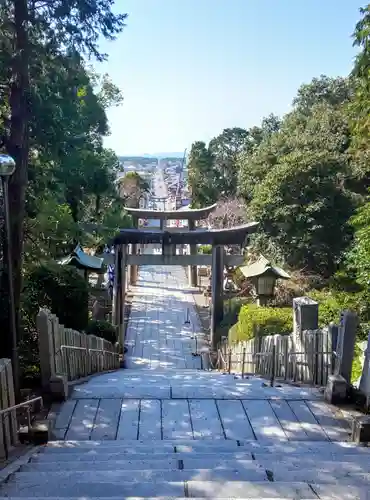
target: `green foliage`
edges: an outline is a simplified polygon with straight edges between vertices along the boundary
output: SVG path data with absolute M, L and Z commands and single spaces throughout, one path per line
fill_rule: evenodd
M 332 322 L 339 324 L 341 312 L 345 310 L 349 310 L 357 313 L 360 321 L 360 325 L 358 333 L 358 339 L 363 340 L 367 339 L 370 320 L 370 309 L 369 292 L 366 290 L 354 293 L 349 293 L 332 289 L 326 290 L 328 289 L 319 291 L 315 290 L 311 291 L 308 295 L 319 303 L 319 326 L 323 327 L 328 325 Z
M 232 342 L 242 341 L 251 339 L 258 334 L 263 336 L 279 334 L 281 335 L 290 334 L 293 329 L 293 325 L 292 308 L 259 307 L 255 304 L 248 304 L 241 307 L 236 328 L 232 329 L 229 339 Z
M 85 333 L 99 337 L 104 339 L 114 344 L 117 342 L 117 335 L 116 328 L 112 324 L 107 321 L 101 320 L 90 320 L 85 330 Z
M 349 107 L 353 137 L 352 152 L 355 158 L 355 165 L 358 176 L 363 179 L 368 188 L 370 181 L 370 4 L 359 10 L 361 13 L 361 18 L 357 24 L 353 35 L 354 45 L 360 49 L 356 59 L 354 68 L 352 73 L 355 92 L 355 95 Z
M 370 283 L 370 201 L 368 201 L 358 209 L 354 217 L 352 217 L 351 222 L 355 232 L 354 244 L 353 245 L 347 256 L 347 263 L 348 268 L 354 269 L 357 282 L 363 286 L 368 287 Z
M 25 312 L 30 316 L 35 318 L 40 307 L 46 307 L 53 313 L 58 316 L 60 323 L 66 327 L 75 329 L 81 331 L 86 328 L 88 321 L 88 296 L 89 290 L 87 282 L 81 274 L 72 266 L 62 266 L 54 262 L 47 262 L 33 267 L 28 274 L 25 285 L 23 301 Z
M 188 182 L 192 200 L 192 208 L 201 208 L 215 202 L 218 196 L 216 189 L 213 168 L 213 155 L 203 142 L 198 141 L 193 144 L 192 145 L 189 157 L 188 170 Z
M 272 238 L 277 246 L 281 249 L 287 264 L 295 268 L 304 268 L 308 271 L 321 273 L 329 277 L 333 273 L 348 242 L 351 234 L 348 220 L 353 211 L 353 202 L 351 196 L 344 190 L 340 181 L 340 174 L 345 168 L 340 158 L 326 153 L 301 153 L 297 152 L 286 156 L 283 162 L 278 164 L 266 176 L 262 183 L 256 188 L 254 197 L 250 204 L 249 210 L 252 217 L 259 221 L 265 237 L 256 240 L 262 249 L 266 239 Z
M 198 247 L 198 253 L 203 254 L 211 254 L 212 252 L 212 245 L 202 245 Z

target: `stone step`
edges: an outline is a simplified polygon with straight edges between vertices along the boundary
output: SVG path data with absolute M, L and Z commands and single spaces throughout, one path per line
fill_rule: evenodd
M 214 481 L 163 482 L 116 483 L 104 482 L 74 482 L 66 479 L 55 484 L 54 480 L 39 484 L 26 483 L 22 484 L 7 482 L 0 487 L 0 496 L 18 498 L 48 498 L 52 497 L 65 498 L 93 498 L 97 500 L 102 498 L 111 499 L 117 496 L 121 500 L 128 497 L 136 498 L 140 497 L 149 498 L 168 497 L 173 498 L 180 497 L 205 498 L 246 498 L 251 499 L 274 498 L 294 500 L 301 499 L 318 499 L 316 495 L 307 483 L 275 483 L 267 481 L 260 482 L 242 481 L 226 481 L 222 482 Z M 357 497 L 348 497 L 352 500 Z
M 71 398 L 74 399 L 229 399 L 264 400 L 268 399 L 281 400 L 312 400 L 321 399 L 322 395 L 317 391 L 289 386 L 279 387 L 262 387 L 260 383 L 255 380 L 253 385 L 236 381 L 226 383 L 221 379 L 221 383 L 215 384 L 209 383 L 209 381 L 199 382 L 189 381 L 189 383 L 181 382 L 177 383 L 167 382 L 158 382 L 139 384 L 131 382 L 113 385 L 109 384 L 92 384 L 91 382 L 74 388 Z
M 270 452 L 275 452 L 279 451 L 289 453 L 305 450 L 309 451 L 335 450 L 339 452 L 348 453 L 348 450 L 356 450 L 362 453 L 370 453 L 370 447 L 360 446 L 354 443 L 345 441 L 336 441 L 332 442 L 322 441 L 278 441 L 272 444 L 264 441 L 248 440 L 218 439 L 173 439 L 151 440 L 121 439 L 123 440 L 87 441 L 75 441 L 71 440 L 65 441 L 49 441 L 49 443 L 40 449 L 45 450 L 83 449 L 123 448 L 152 449 L 161 448 L 168 449 L 185 447 L 194 448 L 217 448 L 232 449 L 241 447 L 244 448 L 250 447 L 254 449 L 264 449 Z
M 311 454 L 328 456 L 333 455 L 357 455 L 366 457 L 370 457 L 370 448 L 354 446 L 338 446 L 337 443 L 313 443 L 312 445 L 305 442 L 297 443 L 293 444 L 288 442 L 272 445 L 265 445 L 257 441 L 240 443 L 241 447 L 235 442 L 217 440 L 209 444 L 205 441 L 195 441 L 184 444 L 171 445 L 165 441 L 161 441 L 154 445 L 150 444 L 150 441 L 137 445 L 126 445 L 122 442 L 112 441 L 106 441 L 99 445 L 93 446 L 51 447 L 48 446 L 41 448 L 39 453 L 35 455 L 39 457 L 46 456 L 54 461 L 61 457 L 66 455 L 70 456 L 72 460 L 77 456 L 96 455 L 103 457 L 106 455 L 120 456 L 125 455 L 133 456 L 138 455 L 148 454 L 156 456 L 166 454 L 169 456 L 176 454 L 189 454 L 193 455 L 199 453 L 209 455 L 224 455 L 236 453 L 239 456 L 252 453 L 256 456 L 271 455 L 280 455 L 279 459 L 283 459 L 298 456 L 306 456 Z
M 115 460 L 113 464 L 110 460 L 103 461 L 99 460 L 72 460 L 60 462 L 56 461 L 33 461 L 22 466 L 20 471 L 86 471 L 93 470 L 97 471 L 122 470 L 161 470 L 182 468 L 186 470 L 193 469 L 209 469 L 226 467 L 234 469 L 253 470 L 257 467 L 269 470 L 275 473 L 275 471 L 320 470 L 329 473 L 337 471 L 346 471 L 350 473 L 366 473 L 370 471 L 370 460 L 366 457 L 355 455 L 320 456 L 312 459 L 299 456 L 286 460 L 281 456 L 267 455 L 262 459 L 253 460 L 252 456 L 246 455 L 241 457 L 219 455 L 180 455 L 180 460 L 176 455 L 171 458 L 161 456 L 161 459 L 151 457 L 145 458 L 136 456 L 130 459 Z
M 150 455 L 146 454 L 99 453 L 93 452 L 93 454 L 37 454 L 32 457 L 30 463 L 35 464 L 58 464 L 62 471 L 65 463 L 73 462 L 76 464 L 81 462 L 92 463 L 98 463 L 122 461 L 139 462 L 149 462 L 152 464 L 155 462 L 173 460 L 182 460 L 185 465 L 189 462 L 196 460 L 201 464 L 227 463 L 230 461 L 254 461 L 261 464 L 273 466 L 275 464 L 284 463 L 285 455 L 277 454 L 254 454 L 246 452 L 212 453 L 175 453 L 177 454 L 159 453 Z M 345 459 L 345 461 L 354 463 L 361 462 L 370 464 L 370 456 L 354 453 L 344 456 L 340 454 L 321 453 L 316 455 L 315 462 L 340 462 Z M 292 456 L 298 464 L 311 454 L 297 454 Z M 295 463 L 291 460 L 290 464 Z
M 164 470 L 179 469 L 179 460 L 174 458 L 164 458 L 151 460 L 151 456 L 143 459 L 138 458 L 134 460 L 115 460 L 113 464 L 110 460 L 104 461 L 74 461 L 70 460 L 62 463 L 53 461 L 31 462 L 21 466 L 21 471 L 73 471 L 98 471 L 125 470 L 146 470 L 150 469 L 155 470 Z
M 118 470 L 114 464 L 111 464 L 111 470 L 107 471 L 49 471 L 17 472 L 11 476 L 10 481 L 20 484 L 28 483 L 37 484 L 43 484 L 51 481 L 57 486 L 59 483 L 67 481 L 78 482 L 116 483 L 121 484 L 124 482 L 147 482 L 151 481 L 156 482 L 168 481 L 172 482 L 196 480 L 219 481 L 261 481 L 268 480 L 266 473 L 264 469 L 251 462 L 245 467 L 239 464 L 235 469 L 228 464 L 223 467 L 215 468 L 205 468 L 180 470 L 176 469 L 154 470 L 150 469 L 134 470 Z
M 329 452 L 334 453 L 353 453 L 370 454 L 370 447 L 359 446 L 351 442 L 303 441 L 281 441 L 273 444 L 264 441 L 248 440 L 242 441 L 219 439 L 206 439 L 202 440 L 148 440 L 144 441 L 136 440 L 75 441 L 51 441 L 44 447 L 40 448 L 43 452 L 50 453 L 61 453 L 79 451 L 83 452 L 92 449 L 98 449 L 99 451 L 120 452 L 125 449 L 130 451 L 130 453 L 154 453 L 158 452 L 162 453 L 166 451 L 190 452 L 207 449 L 207 453 L 214 452 L 218 453 L 220 450 L 243 451 L 249 451 L 267 453 L 284 453 L 288 454 L 299 453 Z
M 149 454 L 145 452 L 143 453 L 126 453 L 102 453 L 91 451 L 93 452 L 69 454 L 64 453 L 58 454 L 48 454 L 44 453 L 36 454 L 31 458 L 31 463 L 59 463 L 62 469 L 64 463 L 73 462 L 104 462 L 121 460 L 136 461 L 142 461 L 146 459 L 151 461 L 172 459 L 183 460 L 192 456 L 203 460 L 220 459 L 225 461 L 232 460 L 252 460 L 252 454 L 248 452 L 234 452 L 230 451 L 226 453 L 208 453 L 204 452 L 191 454 L 187 453 L 161 453 Z
M 307 470 L 316 470 L 320 469 L 329 473 L 341 470 L 351 472 L 361 472 L 365 473 L 370 472 L 370 458 L 356 455 L 339 455 L 333 456 L 333 454 L 329 460 L 325 457 L 315 457 L 317 458 L 302 457 L 297 460 L 297 457 L 292 458 L 280 457 L 276 457 L 273 461 L 274 456 L 261 459 L 257 457 L 253 462 L 266 469 L 268 469 L 274 472 L 282 470 L 286 471 Z M 184 459 L 184 465 L 191 463 L 194 459 Z
M 154 497 L 121 497 L 123 496 L 115 497 L 98 497 L 88 495 L 90 496 L 84 496 L 82 500 L 153 500 L 154 498 L 157 500 L 185 500 L 189 497 L 170 497 L 166 496 Z M 38 500 L 81 500 L 81 497 L 59 497 L 38 497 Z M 27 500 L 27 497 L 4 497 L 0 497 L 0 500 L 17 500 L 18 498 L 22 498 L 23 500 Z M 215 500 L 230 500 L 230 497 L 211 497 Z M 274 500 L 291 500 L 291 498 L 278 498 L 276 496 Z M 195 500 L 202 500 L 207 497 L 191 497 Z M 257 500 L 271 500 L 271 498 L 262 498 L 262 497 Z M 239 497 L 239 500 L 252 500 L 249 498 L 243 498 Z M 299 499 L 302 500 L 312 500 L 310 499 Z M 323 500 L 327 500 L 324 497 Z M 350 499 L 353 500 L 353 498 Z
M 242 442 L 220 439 L 209 440 L 169 441 L 171 440 L 151 441 L 126 441 L 122 440 L 112 441 L 51 441 L 42 450 L 46 453 L 60 453 L 83 452 L 91 450 L 99 450 L 99 452 L 112 451 L 118 451 L 129 450 L 132 454 L 136 450 L 141 453 L 172 452 L 177 450 L 186 451 L 205 450 L 203 449 L 219 451 L 220 450 L 240 450 L 240 448 L 250 447 L 259 449 L 260 445 L 256 441 Z

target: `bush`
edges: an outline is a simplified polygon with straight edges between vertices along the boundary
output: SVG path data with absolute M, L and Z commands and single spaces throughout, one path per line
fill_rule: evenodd
M 107 321 L 103 320 L 90 320 L 85 331 L 85 333 L 92 335 L 102 338 L 114 344 L 117 342 L 117 337 L 116 328 L 112 324 Z
M 32 269 L 26 278 L 23 300 L 23 307 L 26 314 L 34 319 L 38 313 L 40 307 L 46 307 L 54 314 L 58 316 L 60 323 L 66 327 L 81 331 L 86 328 L 88 321 L 88 305 L 89 287 L 87 282 L 73 266 L 61 266 L 55 262 L 48 262 L 37 266 Z
M 231 329 L 230 334 L 230 342 L 248 340 L 254 337 L 257 333 L 260 335 L 290 334 L 293 330 L 293 323 L 292 308 L 259 307 L 255 304 L 248 304 L 241 307 L 239 315 L 238 322 L 235 328 Z
M 200 246 L 199 246 L 198 250 L 200 254 L 211 254 L 212 252 L 212 245 L 202 245 Z

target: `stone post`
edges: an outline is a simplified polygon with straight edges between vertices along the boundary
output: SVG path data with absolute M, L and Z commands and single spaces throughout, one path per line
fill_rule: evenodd
M 68 390 L 67 377 L 64 375 L 56 373 L 56 356 L 52 325 L 51 324 L 51 316 L 49 311 L 41 308 L 36 318 L 36 322 L 38 334 L 39 355 L 40 360 L 41 383 L 43 391 L 50 393 L 53 400 L 65 400 L 68 396 Z
M 344 378 L 349 385 L 351 381 L 352 366 L 354 355 L 355 345 L 358 323 L 358 318 L 356 314 L 350 311 L 344 311 L 342 314 L 341 323 L 343 327 L 343 344 L 340 373 Z
M 124 345 L 124 330 L 125 308 L 126 282 L 126 278 L 127 272 L 126 274 L 127 256 L 127 245 L 122 245 L 121 248 L 121 290 L 120 288 L 121 296 L 120 318 L 119 339 L 119 344 L 123 353 Z
M 310 298 L 308 297 L 299 297 L 293 299 L 293 350 L 296 352 L 295 359 L 298 363 L 308 363 L 307 367 L 313 365 L 307 357 L 305 350 L 305 343 L 303 339 L 304 331 L 311 330 L 309 331 L 318 330 L 318 303 Z M 311 379 L 315 380 L 316 378 L 315 374 L 311 373 Z
M 189 281 L 189 286 L 193 287 L 197 287 L 198 285 L 197 272 L 197 266 L 195 265 L 190 265 L 188 269 Z M 188 227 L 189 231 L 194 231 L 195 229 L 195 221 L 189 218 L 188 223 Z M 190 255 L 197 255 L 197 246 L 192 244 L 193 245 L 189 245 L 190 247 Z
M 342 402 L 346 399 L 349 386 L 351 382 L 351 376 L 354 353 L 356 334 L 358 323 L 358 319 L 356 314 L 349 311 L 344 311 L 341 316 L 341 322 L 338 331 L 337 340 L 335 348 L 336 354 L 336 360 L 334 374 L 329 377 L 325 392 L 325 399 L 331 403 L 338 403 Z
M 314 330 L 318 329 L 318 303 L 310 298 L 308 297 L 299 297 L 293 299 L 293 326 L 294 334 L 296 338 L 302 340 L 302 335 L 303 331 L 308 330 Z
M 367 344 L 364 353 L 363 365 L 362 372 L 359 384 L 359 389 L 366 397 L 367 402 L 366 406 L 368 406 L 368 402 L 370 397 L 370 332 L 369 332 Z
M 49 318 L 49 312 L 41 308 L 36 318 L 36 322 L 38 334 L 38 341 L 40 361 L 41 385 L 44 390 L 49 388 L 50 379 L 55 375 L 55 358 L 54 345 L 52 337 L 51 326 Z
M 223 271 L 224 265 L 223 261 L 224 253 L 224 248 L 221 246 L 214 246 L 212 249 L 212 264 L 211 287 L 211 326 L 210 330 L 211 342 L 212 347 L 215 348 L 221 339 L 217 337 L 217 329 L 223 318 L 224 313 L 223 308 Z
M 114 280 L 113 291 L 112 317 L 113 324 L 117 327 L 120 323 L 120 317 L 121 299 L 120 295 L 121 285 L 121 263 L 122 259 L 121 246 L 116 245 L 115 250 Z
M 138 266 L 134 264 L 130 264 L 130 281 L 131 285 L 135 286 L 137 284 Z M 133 255 L 137 255 L 137 244 L 131 244 L 131 254 Z M 136 230 L 138 227 L 138 218 L 133 216 L 133 225 Z

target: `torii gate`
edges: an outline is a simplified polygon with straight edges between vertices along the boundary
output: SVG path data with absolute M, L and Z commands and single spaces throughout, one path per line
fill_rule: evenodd
M 159 220 L 160 224 L 160 229 L 164 231 L 167 227 L 167 221 L 180 219 L 188 221 L 188 230 L 181 228 L 168 228 L 167 230 L 171 232 L 180 232 L 185 233 L 196 230 L 196 221 L 203 220 L 207 218 L 212 211 L 217 207 L 217 203 L 201 209 L 189 209 L 184 211 L 174 210 L 158 210 L 142 209 L 125 207 L 125 209 L 132 217 L 134 228 L 138 229 L 138 223 L 139 219 L 154 220 Z M 189 286 L 194 287 L 198 286 L 197 273 L 197 265 L 189 265 Z M 137 265 L 132 265 L 130 269 L 130 283 L 134 285 L 137 279 Z M 196 244 L 190 244 L 190 255 L 197 255 L 197 251 Z M 131 255 L 137 255 L 137 244 L 132 244 L 131 251 Z
M 208 265 L 212 267 L 211 289 L 212 293 L 210 338 L 212 346 L 216 347 L 220 340 L 216 335 L 217 328 L 223 318 L 223 277 L 224 266 L 240 266 L 243 262 L 243 255 L 225 255 L 224 245 L 239 245 L 243 247 L 246 243 L 248 235 L 256 231 L 258 222 L 252 222 L 247 224 L 229 229 L 202 229 L 195 231 L 185 231 L 179 228 L 175 231 L 134 229 L 123 229 L 115 237 L 110 244 L 115 246 L 115 280 L 113 296 L 113 320 L 120 333 L 120 341 L 123 346 L 123 313 L 125 300 L 126 274 L 127 265 L 133 266 L 148 265 L 173 265 L 188 266 L 193 269 L 200 265 Z M 162 254 L 158 255 L 145 254 L 137 255 L 136 250 L 138 244 L 154 244 L 162 246 Z M 190 255 L 176 255 L 176 245 L 182 245 L 187 243 L 193 250 Z M 197 245 L 206 244 L 212 245 L 212 255 L 197 254 Z M 141 211 L 136 209 L 138 219 L 143 212 L 147 213 L 152 211 Z M 128 253 L 129 245 L 131 245 L 132 252 Z

